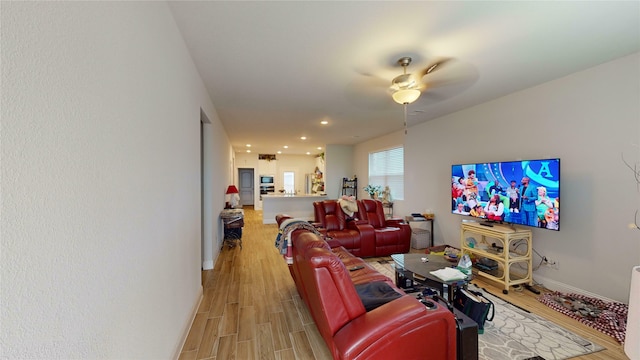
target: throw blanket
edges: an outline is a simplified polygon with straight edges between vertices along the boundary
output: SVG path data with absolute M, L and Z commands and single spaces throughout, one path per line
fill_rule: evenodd
M 305 229 L 310 231 L 322 237 L 322 234 L 312 225 L 308 221 L 294 218 L 283 221 L 281 225 L 280 224 L 280 229 L 275 242 L 276 247 L 283 256 L 288 265 L 291 265 L 293 263 L 290 234 L 295 230 L 300 229 Z
M 345 196 L 347 195 L 341 197 L 338 201 L 338 202 L 342 209 L 344 213 L 350 217 L 353 217 L 354 213 L 358 211 L 358 206 L 354 196 Z

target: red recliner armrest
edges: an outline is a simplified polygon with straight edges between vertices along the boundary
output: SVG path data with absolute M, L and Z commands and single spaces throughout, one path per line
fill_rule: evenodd
M 387 219 L 386 222 L 386 226 L 395 227 L 399 227 L 402 225 L 410 226 L 402 219 L 397 219 L 393 218 L 395 219 Z
M 347 228 L 356 230 L 359 234 L 360 238 L 360 256 L 367 257 L 375 256 L 375 231 L 373 227 L 365 221 L 351 221 L 347 223 Z

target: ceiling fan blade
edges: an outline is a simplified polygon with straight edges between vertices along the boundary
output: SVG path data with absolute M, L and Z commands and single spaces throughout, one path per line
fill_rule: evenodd
M 353 69 L 359 76 L 355 81 L 361 82 L 365 82 L 369 85 L 378 86 L 389 86 L 389 79 L 384 78 L 377 75 L 375 73 L 368 70 L 361 69 L 355 68 L 357 69 Z
M 380 110 L 389 106 L 392 101 L 389 91 L 389 81 L 375 76 L 362 76 L 347 84 L 345 91 L 345 95 L 347 100 L 354 105 L 363 108 Z
M 438 65 L 437 69 L 442 71 L 436 71 L 434 70 L 427 74 L 422 78 L 422 81 L 426 86 L 427 91 L 432 88 L 448 87 L 453 86 L 467 88 L 477 81 L 478 77 L 478 73 L 476 68 L 470 64 L 458 61 L 450 61 L 453 59 L 449 59 L 446 63 L 446 66 L 442 66 Z
M 454 59 L 452 58 L 441 58 L 432 62 L 426 67 L 419 72 L 416 73 L 416 77 L 420 79 L 427 75 L 440 70 L 446 65 Z
M 446 66 L 438 66 L 422 78 L 421 97 L 417 101 L 424 105 L 443 101 L 461 94 L 471 87 L 479 79 L 478 71 L 472 64 L 465 62 L 452 59 L 448 59 L 440 65 L 446 64 Z
M 421 98 L 427 99 L 431 102 L 435 102 L 445 100 L 447 99 L 447 96 L 441 94 L 434 91 L 426 91 L 422 93 Z

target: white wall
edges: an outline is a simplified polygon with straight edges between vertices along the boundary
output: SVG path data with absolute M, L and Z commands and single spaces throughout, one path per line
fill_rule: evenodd
M 214 177 L 213 189 L 222 189 L 228 178 L 229 143 L 165 2 L 2 2 L 2 184 L 1 321 L 0 346 L 3 358 L 47 359 L 62 358 L 104 359 L 109 358 L 163 359 L 175 357 L 202 292 L 200 282 L 201 251 L 199 122 L 201 107 L 211 121 L 212 159 L 213 167 L 221 170 L 222 182 Z M 210 195 L 214 214 L 224 206 L 223 190 Z
M 228 140 L 227 135 L 214 108 L 207 117 L 211 121 L 203 127 L 204 142 L 204 159 L 205 163 L 203 171 L 205 172 L 203 181 L 207 182 L 209 194 L 205 185 L 204 192 L 203 197 L 204 223 L 202 241 L 202 269 L 207 270 L 213 269 L 224 239 L 222 223 L 218 215 L 225 205 L 225 195 L 228 185 L 234 183 L 234 155 L 232 147 Z M 211 102 L 207 98 L 202 102 Z
M 410 128 L 405 145 L 405 163 L 406 195 L 406 209 L 434 208 L 436 213 L 435 230 L 436 243 L 459 245 L 459 226 L 461 217 L 449 213 L 451 164 L 551 157 L 561 157 L 561 181 L 562 213 L 560 232 L 533 229 L 533 246 L 540 253 L 559 262 L 559 270 L 543 267 L 533 275 L 535 280 L 543 280 L 548 285 L 568 286 L 619 301 L 628 301 L 631 267 L 640 263 L 640 231 L 628 230 L 628 223 L 633 221 L 634 213 L 640 206 L 640 198 L 632 173 L 621 161 L 622 152 L 631 161 L 640 162 L 640 82 L 640 55 L 635 54 L 544 84 Z
M 325 156 L 326 166 L 326 170 L 324 175 L 325 179 L 325 191 L 327 195 L 327 199 L 336 199 L 341 195 L 342 189 L 342 178 L 353 178 L 355 174 L 353 165 L 354 157 L 354 147 L 349 145 L 334 145 L 330 144 L 326 146 Z M 360 179 L 358 175 L 359 186 L 360 188 Z

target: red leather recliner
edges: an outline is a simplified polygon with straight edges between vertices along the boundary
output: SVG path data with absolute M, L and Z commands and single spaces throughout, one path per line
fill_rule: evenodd
M 365 221 L 373 227 L 375 235 L 375 256 L 388 256 L 392 254 L 405 253 L 409 253 L 411 244 L 411 230 L 410 226 L 400 219 L 386 219 L 381 201 L 369 199 L 358 200 L 359 212 L 360 218 Z
M 320 231 L 331 239 L 332 247 L 336 247 L 332 243 L 336 243 L 348 250 L 354 255 L 360 257 L 369 257 L 376 256 L 374 233 L 374 228 L 365 221 L 352 220 L 348 221 L 346 215 L 336 200 L 326 200 L 314 203 L 315 220 L 320 223 Z

